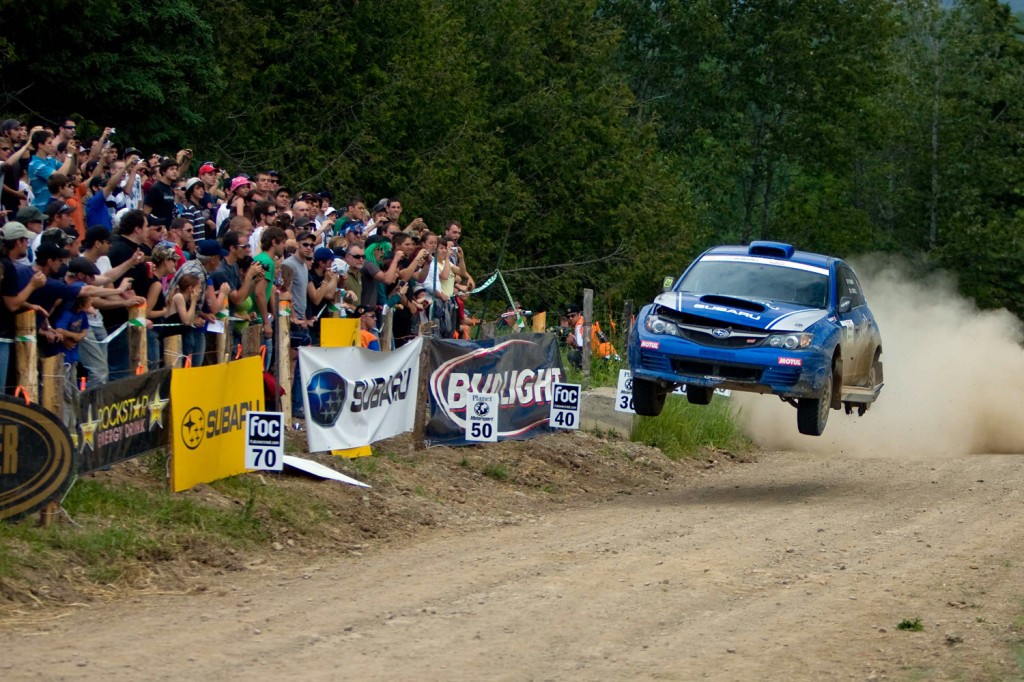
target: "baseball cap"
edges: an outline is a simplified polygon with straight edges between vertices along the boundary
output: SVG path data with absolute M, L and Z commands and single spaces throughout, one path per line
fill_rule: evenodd
M 314 261 L 333 261 L 336 255 L 331 249 L 324 247 L 319 247 L 314 251 L 313 258 Z
M 322 190 L 316 194 L 320 198 L 326 198 L 333 201 L 333 194 L 328 190 Z
M 201 175 L 209 173 L 214 173 L 218 172 L 217 167 L 211 162 L 207 162 L 200 166 L 198 173 Z
M 231 191 L 235 191 L 239 187 L 247 185 L 251 185 L 251 181 L 247 178 L 243 176 L 239 175 L 234 178 L 231 183 L 230 187 Z
M 202 183 L 201 179 L 197 177 L 193 177 L 188 180 L 185 185 L 185 190 L 186 194 L 190 192 L 195 186 Z
M 69 257 L 69 251 L 51 242 L 42 242 L 35 250 L 36 262 L 42 262 Z
M 75 237 L 61 229 L 54 226 L 43 231 L 40 239 L 41 243 L 50 243 L 62 247 L 69 245 L 75 241 Z
M 1 228 L 0 232 L 4 241 L 11 241 L 23 238 L 31 239 L 36 235 L 27 229 L 24 224 L 16 221 L 10 221 Z
M 295 231 L 301 228 L 307 227 L 314 222 L 308 218 L 304 217 L 296 218 L 292 226 Z
M 222 248 L 216 239 L 205 239 L 197 242 L 196 246 L 198 254 L 204 256 L 218 256 L 225 257 L 228 255 L 228 251 Z
M 566 309 L 566 316 L 576 313 L 580 313 L 580 308 L 574 304 L 569 304 Z
M 353 312 L 353 317 L 360 317 L 368 313 L 374 313 L 376 312 L 374 308 L 367 307 L 367 306 L 360 305 L 356 306 Z
M 97 266 L 87 258 L 83 257 L 75 257 L 70 259 L 68 266 L 68 272 L 89 275 L 98 276 L 100 272 Z
M 37 222 L 42 222 L 44 219 L 44 215 L 38 208 L 33 205 L 29 205 L 19 209 L 16 215 L 16 220 L 22 223 Z
M 375 204 L 370 214 L 374 214 L 382 212 L 386 212 L 388 202 L 387 198 L 383 198 Z
M 52 219 L 57 215 L 71 214 L 74 210 L 65 203 L 58 201 L 52 201 L 46 206 L 45 213 L 48 218 Z

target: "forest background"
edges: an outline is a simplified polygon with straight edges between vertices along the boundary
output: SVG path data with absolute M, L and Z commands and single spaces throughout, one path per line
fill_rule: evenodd
M 711 245 L 769 239 L 847 258 L 874 252 L 901 254 L 920 272 L 941 268 L 957 275 L 960 289 L 983 307 L 1004 307 L 1024 316 L 1024 193 L 1024 42 L 1015 10 L 994 0 L 360 0 L 37 0 L 31 3 L 0 0 L 0 115 L 45 124 L 72 113 L 84 134 L 115 125 L 117 142 L 164 154 L 189 147 L 233 173 L 277 169 L 288 187 L 332 191 L 339 205 L 350 195 L 401 196 L 407 219 L 420 214 L 436 232 L 446 219 L 460 219 L 477 282 L 499 265 L 523 306 L 544 311 L 578 300 L 582 286 L 596 289 L 599 309 L 618 309 L 625 298 L 647 301 L 666 275 L 678 275 L 694 256 Z

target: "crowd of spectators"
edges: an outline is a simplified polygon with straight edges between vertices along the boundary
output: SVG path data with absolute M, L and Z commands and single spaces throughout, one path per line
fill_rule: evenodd
M 193 367 L 204 364 L 211 334 L 228 334 L 229 348 L 237 347 L 248 326 L 260 327 L 266 371 L 273 367 L 276 312 L 287 301 L 293 356 L 301 346 L 320 344 L 320 321 L 326 316 L 357 317 L 363 347 L 380 349 L 379 325 L 390 310 L 392 346 L 397 348 L 415 338 L 422 322 L 435 321 L 441 337 L 457 337 L 469 334 L 464 300 L 476 285 L 466 266 L 460 222 L 450 220 L 438 234 L 430 231 L 421 217 L 405 222 L 399 197 L 382 198 L 370 207 L 359 195 L 336 207 L 331 190 L 312 191 L 284 184 L 275 170 L 230 174 L 213 161 L 198 162 L 189 148 L 167 157 L 116 144 L 112 127 L 91 138 L 79 138 L 75 119 L 66 117 L 59 125 L 28 127 L 15 118 L 0 123 L 0 276 L 0 386 L 12 392 L 9 374 L 17 313 L 36 311 L 40 356 L 63 353 L 69 385 L 94 387 L 130 375 L 127 326 L 131 307 L 145 305 L 149 369 L 162 365 L 164 338 L 181 336 L 181 353 Z

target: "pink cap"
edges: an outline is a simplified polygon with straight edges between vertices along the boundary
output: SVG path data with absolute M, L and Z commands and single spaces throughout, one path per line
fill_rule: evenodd
M 250 185 L 252 184 L 250 180 L 242 176 L 238 176 L 233 179 L 230 186 L 231 191 L 234 191 L 238 188 L 245 185 Z

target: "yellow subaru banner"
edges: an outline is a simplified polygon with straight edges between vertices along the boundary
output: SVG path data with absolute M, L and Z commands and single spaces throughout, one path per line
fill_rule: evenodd
M 321 347 L 345 347 L 360 346 L 359 323 L 358 318 L 322 318 L 320 322 L 321 326 Z M 348 458 L 368 456 L 373 454 L 370 445 L 355 448 L 332 450 L 332 455 Z
M 224 364 L 172 370 L 170 394 L 172 413 L 172 456 L 171 481 L 173 492 L 186 490 L 196 485 L 245 472 L 244 460 L 245 415 L 250 411 L 262 411 L 264 401 L 262 360 L 256 356 Z
M 359 323 L 359 318 L 321 318 L 320 322 L 321 328 L 321 347 L 339 347 L 360 346 Z

